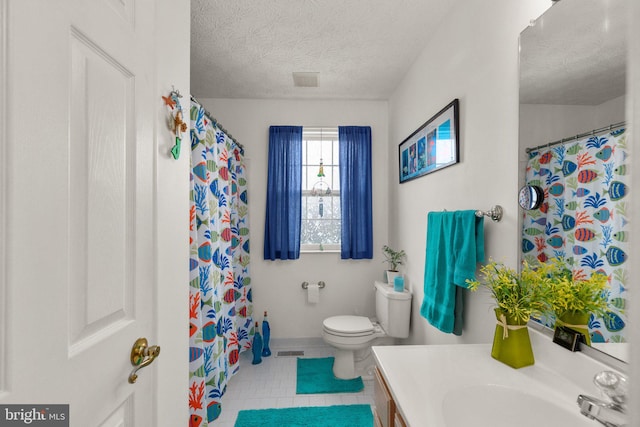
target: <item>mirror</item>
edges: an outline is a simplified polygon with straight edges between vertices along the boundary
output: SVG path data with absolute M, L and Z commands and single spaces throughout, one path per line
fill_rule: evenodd
M 632 220 L 625 211 L 629 202 L 628 161 L 624 161 L 626 146 L 625 125 L 626 31 L 627 1 L 585 0 L 562 0 L 554 3 L 545 13 L 522 32 L 520 39 L 520 94 L 519 165 L 521 190 L 518 198 L 525 210 L 540 202 L 538 209 L 526 210 L 521 219 L 522 241 L 521 258 L 542 261 L 555 256 L 572 258 L 574 270 L 586 274 L 596 270 L 604 272 L 609 278 L 609 313 L 601 318 L 592 317 L 588 323 L 592 346 L 627 361 L 626 335 L 627 321 L 625 310 L 628 275 L 625 262 L 628 257 L 628 223 Z M 543 201 L 538 196 L 535 187 L 543 188 Z
M 544 191 L 541 186 L 533 185 L 525 185 L 520 189 L 519 194 L 518 201 L 521 208 L 525 210 L 534 210 L 539 208 L 542 204 L 544 200 Z

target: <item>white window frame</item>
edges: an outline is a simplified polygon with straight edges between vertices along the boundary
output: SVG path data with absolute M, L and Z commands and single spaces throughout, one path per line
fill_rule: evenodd
M 338 127 L 303 127 L 303 145 L 310 141 L 319 141 L 330 138 L 338 140 Z M 301 244 L 300 249 L 301 253 L 339 253 L 341 250 L 341 244 Z M 328 167 L 334 166 L 338 164 L 338 159 L 323 159 L 323 164 Z M 340 196 L 339 188 L 335 189 L 333 184 L 331 197 L 337 197 L 338 201 Z M 303 203 L 305 197 L 311 196 L 311 190 L 302 189 Z M 303 165 L 307 165 L 307 159 L 303 158 Z M 304 218 L 301 228 L 301 234 L 304 224 Z M 307 152 L 306 147 L 302 152 Z

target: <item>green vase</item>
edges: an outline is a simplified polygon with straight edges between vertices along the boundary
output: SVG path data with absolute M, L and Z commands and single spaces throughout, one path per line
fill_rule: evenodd
M 591 340 L 588 325 L 590 313 L 586 312 L 567 312 L 557 317 L 556 326 L 565 326 L 571 329 L 581 333 L 584 337 L 585 343 L 590 346 L 591 344 Z
M 498 321 L 496 326 L 491 354 L 493 358 L 514 368 L 519 368 L 531 365 L 535 363 L 526 321 L 519 320 L 503 312 L 499 309 L 495 309 L 496 317 Z M 507 326 L 506 334 L 501 319 L 504 316 Z

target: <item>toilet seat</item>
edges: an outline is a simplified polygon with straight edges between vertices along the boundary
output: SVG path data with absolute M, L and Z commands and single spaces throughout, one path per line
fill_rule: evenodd
M 330 317 L 323 321 L 323 327 L 324 331 L 332 335 L 335 335 L 347 337 L 364 337 L 372 335 L 375 333 L 375 327 L 368 317 L 361 316 L 343 315 Z

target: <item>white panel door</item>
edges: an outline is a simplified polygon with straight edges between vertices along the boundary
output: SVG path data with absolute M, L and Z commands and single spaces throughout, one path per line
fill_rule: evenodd
M 154 125 L 160 94 L 156 93 L 155 1 L 149 0 L 0 0 L 5 17 L 3 29 L 8 41 L 2 51 L 7 60 L 6 77 L 4 165 L 4 281 L 0 341 L 0 404 L 70 404 L 71 426 L 155 426 L 164 424 L 155 418 L 156 375 L 163 356 L 139 372 L 138 381 L 132 385 L 127 380 L 132 368 L 129 357 L 135 339 L 146 336 L 151 344 L 157 344 L 158 329 L 155 324 L 155 228 Z M 177 408 L 187 405 L 183 402 L 175 402 Z

